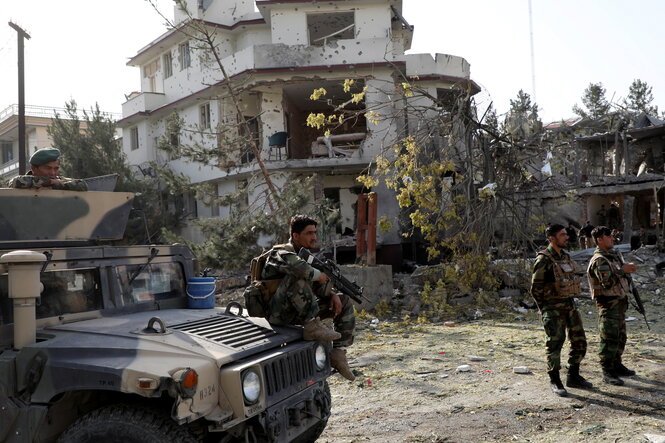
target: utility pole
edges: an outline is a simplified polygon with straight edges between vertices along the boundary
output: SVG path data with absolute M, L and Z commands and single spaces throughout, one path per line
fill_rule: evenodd
M 536 91 L 535 65 L 534 46 L 533 32 L 532 5 L 531 0 L 528 0 L 529 27 L 530 39 L 531 64 L 532 82 L 532 94 L 533 102 L 537 104 Z
M 24 79 L 24 38 L 30 39 L 30 35 L 25 32 L 22 28 L 11 22 L 8 22 L 9 26 L 16 30 L 18 35 L 18 105 L 19 109 L 18 122 L 19 124 L 18 129 L 19 133 L 18 138 L 19 144 L 18 149 L 19 171 L 19 175 L 24 175 L 26 172 L 26 141 L 25 137 L 26 133 L 25 114 Z

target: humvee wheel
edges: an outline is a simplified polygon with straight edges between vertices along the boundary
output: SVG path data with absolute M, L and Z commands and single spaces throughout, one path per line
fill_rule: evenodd
M 59 443 L 105 442 L 114 443 L 161 443 L 166 441 L 171 442 L 187 443 L 199 441 L 184 427 L 180 427 L 167 416 L 156 410 L 144 407 L 137 407 L 126 405 L 112 405 L 95 410 L 85 415 L 72 424 L 58 439 Z
M 325 391 L 324 390 L 325 399 L 327 406 L 323 412 L 322 410 L 322 418 L 321 422 L 307 432 L 297 438 L 294 442 L 301 443 L 311 443 L 316 441 L 320 436 L 323 432 L 327 424 L 329 418 L 331 414 L 331 394 L 329 385 L 326 380 L 324 387 Z

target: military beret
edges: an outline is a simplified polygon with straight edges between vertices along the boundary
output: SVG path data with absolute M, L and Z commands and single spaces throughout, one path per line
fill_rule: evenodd
M 59 149 L 53 148 L 45 148 L 36 151 L 30 158 L 29 162 L 31 165 L 38 166 L 44 165 L 44 164 L 58 160 L 60 153 Z

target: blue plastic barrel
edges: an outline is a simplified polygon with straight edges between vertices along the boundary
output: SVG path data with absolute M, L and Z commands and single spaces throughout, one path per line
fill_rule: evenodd
M 215 304 L 215 277 L 193 277 L 188 279 L 186 292 L 188 297 L 188 307 L 191 309 L 207 309 L 214 308 Z

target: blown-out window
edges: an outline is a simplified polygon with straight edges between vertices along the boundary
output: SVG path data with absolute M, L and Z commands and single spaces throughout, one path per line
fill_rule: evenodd
M 307 15 L 307 22 L 310 45 L 321 46 L 326 45 L 329 41 L 343 39 L 355 39 L 355 13 L 351 12 L 319 13 Z
M 179 57 L 180 70 L 183 70 L 191 66 L 191 59 L 189 42 L 186 42 L 179 45 L 178 50 L 179 48 Z

